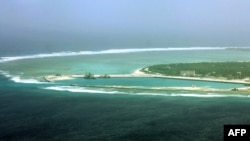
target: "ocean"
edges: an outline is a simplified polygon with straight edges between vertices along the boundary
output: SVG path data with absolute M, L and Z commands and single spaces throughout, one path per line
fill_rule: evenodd
M 95 74 L 128 74 L 132 73 L 137 69 L 156 64 L 231 61 L 249 61 L 250 48 L 245 47 L 171 47 L 167 48 L 140 48 L 120 49 L 86 50 L 65 48 L 62 50 L 26 50 L 15 52 L 7 51 L 0 53 L 0 125 L 0 140 L 39 140 L 87 140 L 120 141 L 127 141 L 131 140 L 142 141 L 160 140 L 181 141 L 200 141 L 223 140 L 223 125 L 228 124 L 250 124 L 250 114 L 247 112 L 250 107 L 250 97 L 248 93 L 242 94 L 236 92 L 232 93 L 210 93 L 193 91 L 179 90 L 160 91 L 148 90 L 148 88 L 169 87 L 187 88 L 193 85 L 206 88 L 210 87 L 220 89 L 228 89 L 245 87 L 241 84 L 191 81 L 185 80 L 150 78 L 116 78 L 89 80 L 81 79 L 52 82 L 44 82 L 43 77 L 47 75 L 62 74 L 84 74 L 88 72 Z M 84 87 L 75 87 L 70 85 L 73 84 L 78 84 Z

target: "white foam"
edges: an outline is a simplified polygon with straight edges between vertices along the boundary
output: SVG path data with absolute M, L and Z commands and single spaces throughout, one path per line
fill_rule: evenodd
M 228 95 L 222 94 L 171 94 L 171 96 L 176 96 L 191 97 L 196 97 L 205 98 L 209 98 L 224 97 L 247 97 L 249 96 L 237 95 L 226 94 Z
M 11 80 L 17 83 L 21 83 L 34 84 L 45 84 L 48 82 L 41 82 L 35 79 L 21 79 L 20 76 L 14 76 L 9 80 Z
M 144 48 L 126 49 L 112 49 L 100 51 L 84 51 L 74 52 L 70 51 L 66 52 L 59 52 L 44 54 L 40 54 L 21 56 L 3 57 L 1 57 L 0 62 L 0 63 L 12 61 L 27 59 L 42 58 L 54 57 L 69 56 L 86 55 L 90 55 L 107 54 L 111 54 L 128 53 L 143 52 L 162 51 L 179 51 L 198 50 L 224 50 L 228 48 L 226 47 L 193 47 L 179 48 L 175 48 L 171 47 L 173 48 Z
M 12 76 L 6 71 L 4 71 L 0 70 L 0 74 L 1 74 L 6 77 L 9 78 Z
M 12 81 L 16 82 L 17 83 L 21 83 L 36 84 L 49 84 L 46 82 L 41 82 L 35 79 L 24 79 L 19 76 L 15 75 L 12 75 L 6 71 L 4 71 L 0 70 L 0 74 L 1 74 L 7 78 L 8 78 Z
M 226 94 L 228 95 L 224 94 L 195 94 L 181 93 L 169 94 L 153 93 L 138 93 L 134 95 L 145 95 L 160 96 L 166 96 L 181 97 L 191 97 L 206 98 L 215 98 L 230 97 L 250 97 L 250 95 L 236 95 Z
M 81 93 L 96 93 L 111 94 L 117 94 L 121 92 L 115 91 L 110 91 L 98 90 L 88 89 L 83 87 L 67 86 L 52 86 L 50 87 L 45 87 L 44 89 L 52 90 L 63 91 L 75 92 L 79 93 L 83 92 Z
M 110 94 L 121 94 L 136 95 L 153 96 L 161 96 L 178 97 L 189 97 L 206 98 L 215 98 L 232 97 L 250 97 L 250 95 L 241 95 L 223 94 L 210 94 L 212 93 L 204 94 L 200 94 L 176 93 L 169 94 L 159 93 L 131 93 L 125 92 L 111 91 L 103 90 L 97 89 L 99 90 L 90 89 L 85 87 L 67 86 L 52 86 L 50 87 L 45 87 L 44 89 L 60 91 L 65 91 L 81 93 L 93 93 Z

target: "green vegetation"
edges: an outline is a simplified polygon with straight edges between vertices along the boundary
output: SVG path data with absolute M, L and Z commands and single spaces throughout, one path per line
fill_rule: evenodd
M 163 64 L 150 66 L 141 70 L 142 71 L 146 73 L 158 73 L 163 75 L 176 76 L 200 77 L 214 77 L 218 78 L 235 79 L 241 79 L 245 78 L 250 77 L 250 62 L 202 62 L 200 63 L 188 63 L 168 64 Z

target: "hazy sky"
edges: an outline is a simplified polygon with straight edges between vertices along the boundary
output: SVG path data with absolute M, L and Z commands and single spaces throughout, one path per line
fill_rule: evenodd
M 157 47 L 178 46 L 250 46 L 250 0 L 0 0 L 0 47 L 7 46 L 22 46 L 26 45 L 31 46 L 89 46 L 98 46 L 123 47 L 128 46 L 132 47 L 143 46 Z

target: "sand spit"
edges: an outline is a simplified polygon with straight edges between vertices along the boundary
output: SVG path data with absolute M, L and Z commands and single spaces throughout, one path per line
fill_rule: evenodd
M 131 74 L 111 74 L 108 76 L 115 78 L 124 78 L 135 77 L 133 78 L 140 77 L 146 77 L 151 78 L 149 77 L 162 78 L 179 79 L 185 80 L 189 80 L 206 81 L 216 82 L 231 83 L 236 83 L 241 84 L 250 85 L 250 82 L 244 79 L 238 79 L 230 80 L 214 78 L 208 78 L 192 77 L 174 76 L 167 76 L 159 74 L 148 74 L 141 71 L 141 69 L 137 69 Z M 51 75 L 45 76 L 43 77 L 45 81 L 51 82 L 63 80 L 69 80 L 77 78 L 84 78 L 85 75 L 60 75 L 56 74 L 58 75 Z M 95 78 L 99 78 L 103 75 L 94 75 Z
M 48 82 L 51 82 L 65 80 L 71 80 L 75 78 L 70 75 L 47 75 L 49 76 L 44 76 L 43 79 Z
M 226 92 L 230 91 L 247 92 L 247 94 L 250 90 L 250 82 L 243 79 L 241 80 L 229 80 L 210 78 L 205 78 L 191 77 L 171 76 L 166 76 L 159 74 L 148 74 L 141 71 L 140 70 L 139 68 L 132 73 L 130 74 L 112 74 L 107 76 L 110 76 L 112 78 L 142 78 L 140 77 L 149 78 L 157 78 L 176 79 L 187 80 L 206 81 L 215 82 L 232 83 L 243 84 L 247 86 L 241 88 L 221 89 L 208 88 L 192 86 L 193 87 L 156 87 L 152 89 L 159 90 L 182 90 L 193 91 L 212 92 Z M 84 75 L 62 75 L 56 74 L 58 75 L 51 75 L 45 76 L 43 77 L 45 81 L 50 82 L 60 81 L 65 80 L 70 80 L 78 78 L 83 78 L 86 76 Z M 117 88 L 126 89 L 126 86 L 111 86 L 113 87 L 107 86 L 101 86 L 98 87 L 106 88 Z M 103 78 L 103 75 L 94 75 L 95 78 Z M 90 86 L 91 87 L 97 87 L 99 86 Z M 143 89 L 147 89 L 145 88 L 140 88 Z M 78 86 L 77 83 L 76 86 Z M 132 88 L 130 87 L 129 87 L 130 89 Z

